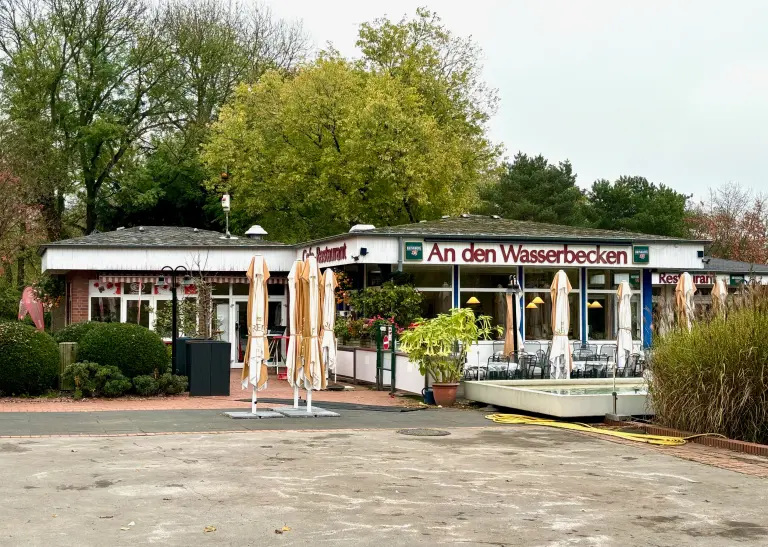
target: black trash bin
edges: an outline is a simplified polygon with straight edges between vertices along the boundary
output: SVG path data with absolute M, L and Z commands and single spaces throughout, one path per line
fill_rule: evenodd
M 226 342 L 209 340 L 197 340 L 191 339 L 186 341 L 186 368 L 189 379 L 190 396 L 228 396 L 230 392 L 230 344 Z
M 179 375 L 188 376 L 187 370 L 186 343 L 193 338 L 187 337 L 178 337 L 176 343 L 176 354 L 175 361 L 173 364 L 173 373 Z

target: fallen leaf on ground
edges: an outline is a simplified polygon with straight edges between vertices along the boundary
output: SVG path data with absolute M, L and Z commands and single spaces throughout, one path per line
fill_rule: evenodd
M 135 523 L 136 522 L 132 521 L 127 525 L 130 526 L 135 526 Z
M 282 531 L 283 532 L 287 532 L 291 531 L 291 528 L 287 526 L 283 526 Z
M 214 532 L 217 530 L 215 526 L 207 526 L 204 528 L 204 532 L 208 533 L 209 532 Z
M 125 531 L 129 530 L 131 528 L 125 527 L 121 527 L 120 530 Z
M 112 514 L 107 516 L 99 516 L 100 519 L 109 519 L 113 518 Z
M 52 514 L 52 518 L 56 518 L 57 516 L 57 514 Z

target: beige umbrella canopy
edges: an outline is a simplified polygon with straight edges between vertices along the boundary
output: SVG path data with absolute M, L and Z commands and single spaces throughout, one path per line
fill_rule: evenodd
M 675 297 L 678 325 L 683 327 L 690 331 L 692 324 L 694 309 L 694 303 L 693 299 L 697 288 L 693 281 L 692 275 L 685 271 L 680 277 L 676 286 L 675 293 Z
M 298 374 L 301 370 L 299 354 L 299 350 L 301 337 L 299 315 L 299 311 L 301 308 L 299 300 L 300 296 L 299 278 L 303 267 L 303 263 L 300 259 L 294 262 L 287 277 L 288 285 L 288 321 L 289 329 L 288 333 L 289 337 L 287 348 L 286 357 L 287 378 L 289 385 L 297 389 L 299 384 Z M 296 390 L 295 405 L 298 406 L 298 393 Z
M 619 369 L 624 369 L 627 363 L 627 355 L 632 352 L 632 324 L 631 303 L 632 291 L 628 281 L 622 281 L 619 285 L 617 292 L 618 304 L 618 322 L 617 345 L 617 365 Z
M 256 412 L 257 397 L 256 392 L 267 387 L 268 372 L 266 362 L 269 358 L 269 348 L 267 335 L 268 313 L 268 302 L 267 283 L 270 273 L 262 255 L 255 255 L 252 260 L 247 272 L 247 277 L 250 283 L 249 296 L 247 306 L 247 321 L 248 337 L 241 379 L 243 389 L 247 389 L 249 382 L 252 387 L 252 412 Z
M 715 316 L 721 316 L 725 314 L 726 306 L 726 301 L 728 293 L 724 282 L 720 277 L 716 277 L 711 293 L 712 305 L 712 311 Z
M 326 388 L 325 368 L 322 359 L 322 351 L 320 345 L 320 328 L 322 324 L 322 290 L 317 262 L 313 255 L 306 258 L 300 278 L 301 284 L 302 328 L 301 356 L 303 367 L 304 386 L 308 390 L 319 390 Z
M 513 354 L 514 350 L 514 340 L 513 336 L 517 335 L 517 345 L 518 351 L 522 350 L 524 345 L 519 326 L 520 316 L 522 312 L 520 310 L 520 294 L 513 294 L 508 292 L 505 296 L 505 326 L 504 355 L 509 356 Z M 513 316 L 513 306 L 517 306 L 517 316 Z
M 329 372 L 335 372 L 336 368 L 336 340 L 334 331 L 336 311 L 336 292 L 337 282 L 335 274 L 331 268 L 327 268 L 323 275 L 322 323 L 321 344 L 324 361 Z
M 568 336 L 570 325 L 570 316 L 568 296 L 572 289 L 569 279 L 563 270 L 559 270 L 550 288 L 552 303 L 552 324 L 553 340 L 549 358 L 551 379 L 569 379 L 572 364 L 572 358 L 570 350 Z

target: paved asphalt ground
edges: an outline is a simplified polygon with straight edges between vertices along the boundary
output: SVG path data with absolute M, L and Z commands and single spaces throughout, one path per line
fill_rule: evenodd
M 537 427 L 492 425 L 476 411 L 434 410 L 402 413 L 349 410 L 336 419 L 233 421 L 215 411 L 67 413 L 15 413 L 0 416 L 0 435 L 103 434 L 154 432 L 185 432 L 158 436 L 0 438 L 0 546 L 204 545 L 231 546 L 311 545 L 394 546 L 404 545 L 669 546 L 768 545 L 768 498 L 765 479 L 691 462 L 640 446 L 618 444 L 571 432 Z M 438 427 L 451 433 L 442 437 L 412 437 L 396 433 L 399 427 Z

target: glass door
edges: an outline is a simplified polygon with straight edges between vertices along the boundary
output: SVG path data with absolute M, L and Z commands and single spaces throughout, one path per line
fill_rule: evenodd
M 152 307 L 151 297 L 144 297 L 139 300 L 140 296 L 126 296 L 123 322 L 138 324 L 149 329 L 152 322 L 150 318 Z
M 234 336 L 232 340 L 234 348 L 234 362 L 242 366 L 247 342 L 248 332 L 247 325 L 248 321 L 247 314 L 247 301 L 236 301 L 234 305 L 235 306 L 234 321 Z

